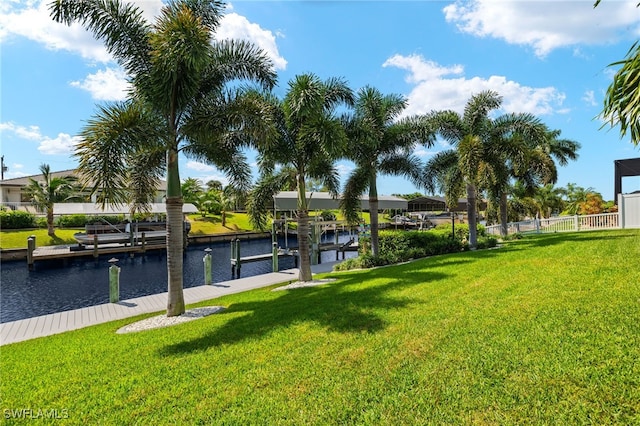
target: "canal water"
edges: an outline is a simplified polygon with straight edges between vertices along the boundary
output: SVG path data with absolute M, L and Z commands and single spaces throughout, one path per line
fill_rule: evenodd
M 70 261 L 65 265 L 60 261 L 46 261 L 36 262 L 34 271 L 28 270 L 26 261 L 3 262 L 0 268 L 0 323 L 101 304 L 109 302 L 108 269 L 112 255 L 89 260 L 78 259 Z M 120 300 L 160 293 L 167 291 L 166 251 L 154 251 L 131 258 L 128 254 L 117 255 L 120 272 Z M 183 288 L 204 285 L 204 266 L 203 259 L 206 248 L 212 248 L 213 283 L 232 281 L 230 243 L 215 243 L 204 245 L 190 245 L 185 252 L 183 270 Z M 241 257 L 272 252 L 271 238 L 241 241 Z M 270 260 L 242 264 L 241 277 L 253 276 L 272 272 L 272 264 Z M 279 270 L 295 268 L 293 256 L 279 259 Z M 322 252 L 322 262 L 335 261 L 335 251 Z M 288 246 L 297 246 L 296 238 L 289 237 Z M 340 242 L 348 240 L 348 235 L 340 235 Z M 357 254 L 348 252 L 345 257 L 352 257 Z M 285 247 L 284 240 L 279 240 L 279 246 Z M 331 235 L 329 241 L 334 241 Z

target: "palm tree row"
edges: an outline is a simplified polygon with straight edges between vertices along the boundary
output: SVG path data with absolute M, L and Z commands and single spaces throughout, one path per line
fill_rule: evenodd
M 491 199 L 500 206 L 501 235 L 506 236 L 508 219 L 507 204 L 507 194 L 510 182 L 517 179 L 529 193 L 540 185 L 557 182 L 556 161 L 563 166 L 570 159 L 577 159 L 578 142 L 559 139 L 560 131 L 551 131 L 534 116 L 529 114 L 507 114 L 492 119 L 490 114 L 501 106 L 502 98 L 497 92 L 485 91 L 472 96 L 467 103 L 463 115 L 452 111 L 433 112 L 431 117 L 435 129 L 453 148 L 435 155 L 426 165 L 423 177 L 425 186 L 429 192 L 443 191 L 448 205 L 455 205 L 459 197 L 466 191 L 470 247 L 475 248 L 477 241 L 477 215 L 476 210 L 478 192 L 486 192 Z
M 369 86 L 354 93 L 343 79 L 331 78 L 324 81 L 313 74 L 301 74 L 290 81 L 285 98 L 279 99 L 270 93 L 277 80 L 272 64 L 264 53 L 249 43 L 213 39 L 224 9 L 224 3 L 201 0 L 177 0 L 166 3 L 153 25 L 145 21 L 137 7 L 117 0 L 55 0 L 50 6 L 53 19 L 69 25 L 77 21 L 101 40 L 128 75 L 132 87 L 127 101 L 102 106 L 81 132 L 82 140 L 76 151 L 80 169 L 103 205 L 127 203 L 144 210 L 161 175 L 167 175 L 167 209 L 168 317 L 185 312 L 182 288 L 182 214 L 183 196 L 178 167 L 178 154 L 217 166 L 226 175 L 233 190 L 245 194 L 251 187 L 251 172 L 243 149 L 257 147 L 260 179 L 252 190 L 248 205 L 255 226 L 264 227 L 268 218 L 267 207 L 274 193 L 288 186 L 298 191 L 297 207 L 301 282 L 311 280 L 309 252 L 307 182 L 312 179 L 338 197 L 340 179 L 335 165 L 338 158 L 352 161 L 355 166 L 344 187 L 341 207 L 348 218 L 356 219 L 361 195 L 368 191 L 371 216 L 372 253 L 378 253 L 378 201 L 377 180 L 380 175 L 400 175 L 427 189 L 442 189 L 450 203 L 466 187 L 472 248 L 475 244 L 475 198 L 483 189 L 500 199 L 510 179 L 520 179 L 526 183 L 554 181 L 555 171 L 552 159 L 557 136 L 531 116 L 518 114 L 492 119 L 488 115 L 499 107 L 502 99 L 494 92 L 483 92 L 471 97 L 462 116 L 452 111 L 436 112 L 420 116 L 402 117 L 408 101 L 400 95 L 384 95 Z M 417 145 L 432 146 L 438 135 L 453 144 L 456 149 L 438 156 L 424 169 L 413 153 Z

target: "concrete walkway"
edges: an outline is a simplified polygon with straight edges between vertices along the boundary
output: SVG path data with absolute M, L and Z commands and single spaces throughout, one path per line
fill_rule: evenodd
M 51 335 L 147 313 L 166 311 L 167 297 L 167 292 L 120 301 L 116 303 L 109 303 L 73 310 L 24 319 L 0 324 L 0 346 L 27 340 Z M 230 281 L 183 289 L 186 305 L 202 301 L 216 298 L 221 296 L 292 281 L 297 281 L 298 269 L 291 269 L 278 272 L 237 279 Z M 330 272 L 337 262 L 333 262 L 312 266 L 312 273 Z

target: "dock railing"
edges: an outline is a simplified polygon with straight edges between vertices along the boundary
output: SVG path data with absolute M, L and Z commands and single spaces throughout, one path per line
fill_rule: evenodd
M 507 223 L 508 234 L 521 233 L 546 233 L 569 232 L 610 229 L 620 229 L 620 220 L 619 213 L 601 213 L 603 214 L 585 215 L 563 216 Z M 500 225 L 485 226 L 487 234 L 494 235 L 500 235 Z

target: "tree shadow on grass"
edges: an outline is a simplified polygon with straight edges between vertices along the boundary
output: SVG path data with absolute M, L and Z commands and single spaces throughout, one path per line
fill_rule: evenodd
M 273 330 L 304 322 L 314 323 L 324 327 L 329 331 L 345 333 L 375 333 L 385 329 L 386 323 L 375 311 L 400 309 L 416 302 L 413 298 L 393 296 L 394 291 L 408 286 L 425 285 L 447 278 L 446 274 L 427 271 L 412 273 L 394 268 L 385 268 L 356 274 L 332 275 L 336 280 L 325 285 L 287 290 L 272 299 L 234 303 L 219 315 L 223 316 L 245 313 L 229 320 L 201 337 L 169 345 L 159 350 L 161 356 L 169 356 L 205 350 L 209 348 L 225 344 L 231 344 L 264 336 Z M 363 286 L 363 282 L 373 282 L 368 286 Z

